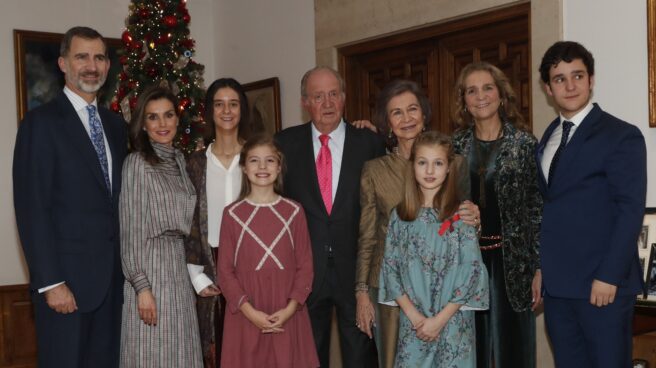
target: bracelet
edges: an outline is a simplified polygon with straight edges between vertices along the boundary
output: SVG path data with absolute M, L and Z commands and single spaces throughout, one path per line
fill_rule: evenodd
M 360 282 L 358 283 L 356 283 L 355 290 L 356 294 L 358 292 L 368 292 L 369 288 L 369 287 L 366 283 Z

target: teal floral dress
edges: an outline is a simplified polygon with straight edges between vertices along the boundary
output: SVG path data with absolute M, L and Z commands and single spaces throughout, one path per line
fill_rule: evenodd
M 399 334 L 395 367 L 421 367 L 446 368 L 475 367 L 475 341 L 474 310 L 488 309 L 488 276 L 482 261 L 474 228 L 456 220 L 449 228 L 439 221 L 436 209 L 422 208 L 414 222 L 401 221 L 394 209 L 389 223 L 380 280 L 379 302 L 390 301 L 406 294 L 418 310 L 427 317 L 434 316 L 450 302 L 463 305 L 444 327 L 436 341 L 424 342 L 417 337 L 407 316 L 401 311 Z M 437 233 L 443 226 L 446 231 L 441 235 Z

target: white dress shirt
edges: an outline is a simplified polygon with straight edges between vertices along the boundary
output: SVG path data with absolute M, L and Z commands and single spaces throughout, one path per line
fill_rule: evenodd
M 588 102 L 585 108 L 569 119 L 566 119 L 561 113 L 560 118 L 560 123 L 553 131 L 546 144 L 543 150 L 541 162 L 541 168 L 545 179 L 548 183 L 548 175 L 550 166 L 557 149 L 560 144 L 563 132 L 562 125 L 563 121 L 570 121 L 574 124 L 570 130 L 567 142 L 569 143 L 578 127 L 593 108 L 594 106 L 592 102 Z
M 346 127 L 344 120 L 341 120 L 337 127 L 332 132 L 328 134 L 330 138 L 328 142 L 328 146 L 331 152 L 332 162 L 332 200 L 334 202 L 338 184 L 344 147 Z M 315 164 L 321 147 L 321 143 L 319 137 L 322 133 L 318 131 L 312 122 L 312 138 L 315 162 Z
M 212 152 L 213 143 L 208 146 L 206 153 L 207 160 L 206 171 L 206 191 L 207 201 L 208 243 L 211 247 L 215 248 L 219 246 L 220 233 L 220 227 L 225 206 L 235 201 L 241 189 L 242 172 L 239 166 L 239 160 L 240 156 L 238 153 L 233 159 L 227 169 L 216 156 Z M 204 266 L 191 264 L 187 264 L 187 266 L 194 289 L 198 293 L 213 283 L 209 277 L 203 273 Z
M 73 106 L 81 121 L 91 141 L 90 131 L 89 116 L 86 107 L 89 105 L 82 97 L 78 95 L 66 86 L 62 89 L 64 93 Z M 111 186 L 112 183 L 112 157 L 106 135 L 103 128 L 103 135 L 108 166 L 108 173 Z M 41 293 L 54 288 L 64 283 L 63 281 L 58 283 L 54 284 L 38 289 L 38 292 Z M 94 99 L 91 104 L 97 108 L 97 99 Z M 101 121 L 100 114 L 97 113 L 98 120 Z

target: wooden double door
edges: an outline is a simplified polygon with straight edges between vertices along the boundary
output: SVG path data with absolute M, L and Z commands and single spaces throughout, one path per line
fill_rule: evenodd
M 462 68 L 473 61 L 487 61 L 499 67 L 508 76 L 517 95 L 519 106 L 527 124 L 531 127 L 531 115 L 530 2 L 521 4 L 387 37 L 371 40 L 339 49 L 340 72 L 345 76 L 347 97 L 346 116 L 350 119 L 371 119 L 374 115 L 376 96 L 389 81 L 396 79 L 409 79 L 417 82 L 428 96 L 434 113 L 430 123 L 434 129 L 450 134 L 454 129 L 450 113 L 453 105 L 454 82 Z

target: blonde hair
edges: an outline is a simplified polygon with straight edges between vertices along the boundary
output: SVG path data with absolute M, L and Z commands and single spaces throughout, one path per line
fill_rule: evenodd
M 410 160 L 410 165 L 407 166 L 405 178 L 403 199 L 397 207 L 397 213 L 400 219 L 407 221 L 411 221 L 415 220 L 423 202 L 423 194 L 416 179 L 414 171 L 414 166 L 416 158 L 416 153 L 419 147 L 440 147 L 445 149 L 447 153 L 448 165 L 448 173 L 441 187 L 433 199 L 433 203 L 432 207 L 438 211 L 438 217 L 441 222 L 453 215 L 458 210 L 460 194 L 459 193 L 458 180 L 461 161 L 460 156 L 456 155 L 450 137 L 442 133 L 434 131 L 430 131 L 421 134 L 415 141 L 411 151 Z
M 281 170 L 277 177 L 273 187 L 275 193 L 281 195 L 283 192 L 283 176 L 286 169 L 286 165 L 284 155 L 272 136 L 267 134 L 257 134 L 246 141 L 242 148 L 240 155 L 239 164 L 242 169 L 245 167 L 247 156 L 251 150 L 257 147 L 264 146 L 270 147 L 278 159 Z M 251 184 L 245 172 L 242 171 L 242 181 L 240 193 L 237 200 L 241 200 L 247 197 L 252 192 Z
M 460 129 L 464 129 L 468 128 L 474 124 L 474 120 L 471 114 L 466 108 L 464 97 L 466 87 L 465 82 L 466 78 L 473 73 L 479 71 L 488 72 L 493 79 L 499 93 L 499 97 L 501 101 L 498 111 L 501 120 L 509 122 L 519 130 L 528 131 L 526 125 L 517 105 L 517 98 L 508 78 L 499 68 L 487 62 L 481 61 L 467 64 L 461 71 L 457 79 L 455 84 L 453 100 L 455 101 L 452 112 L 452 117 L 454 121 Z

